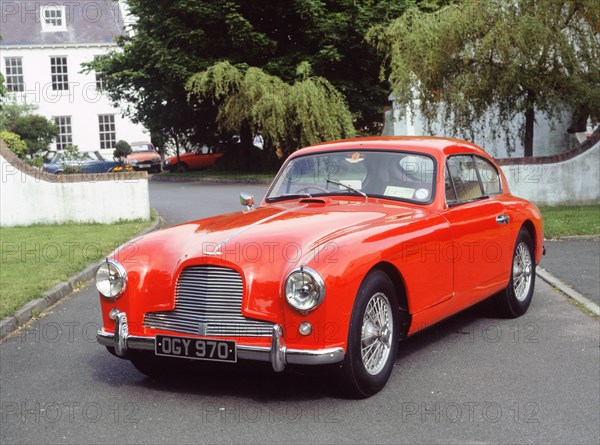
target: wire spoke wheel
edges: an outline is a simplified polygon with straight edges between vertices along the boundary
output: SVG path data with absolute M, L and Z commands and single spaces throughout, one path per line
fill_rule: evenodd
M 386 364 L 391 351 L 391 340 L 394 329 L 392 319 L 390 302 L 384 293 L 378 292 L 371 297 L 366 308 L 362 323 L 361 332 L 361 352 L 362 362 L 367 372 L 372 375 L 378 374 Z
M 534 291 L 536 275 L 535 250 L 531 235 L 525 228 L 521 228 L 517 237 L 512 257 L 512 263 L 510 271 L 510 278 L 506 288 L 495 296 L 498 314 L 511 318 L 515 318 L 524 314 L 527 310 L 532 300 Z
M 365 277 L 357 293 L 350 321 L 346 354 L 339 370 L 340 377 L 339 383 L 346 394 L 354 398 L 362 398 L 369 397 L 381 390 L 385 385 L 393 370 L 402 326 L 408 326 L 409 314 L 399 309 L 397 290 L 388 274 L 380 270 L 373 270 Z
M 525 243 L 521 242 L 517 246 L 513 262 L 513 286 L 515 297 L 522 302 L 527 298 L 531 286 L 532 278 L 532 261 L 529 249 Z

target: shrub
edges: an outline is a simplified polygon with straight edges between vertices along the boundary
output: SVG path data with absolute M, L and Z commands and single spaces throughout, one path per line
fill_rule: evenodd
M 132 151 L 130 144 L 123 140 L 119 140 L 116 144 L 115 149 L 113 155 L 116 158 L 122 159 L 128 157 L 126 156 L 133 152 Z
M 20 158 L 24 158 L 26 154 L 27 148 L 25 141 L 23 141 L 19 135 L 8 131 L 0 131 L 0 139 L 4 140 L 8 148 L 16 155 Z

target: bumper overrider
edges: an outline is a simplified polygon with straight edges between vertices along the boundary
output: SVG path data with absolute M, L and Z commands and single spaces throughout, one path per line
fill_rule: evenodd
M 283 371 L 287 364 L 310 365 L 324 365 L 338 363 L 344 359 L 344 352 L 341 347 L 313 350 L 292 349 L 286 348 L 282 327 L 276 323 L 273 327 L 271 347 L 236 344 L 237 357 L 244 360 L 266 361 L 271 363 L 274 371 L 279 372 Z M 129 334 L 127 318 L 125 312 L 119 312 L 116 316 L 115 333 L 106 332 L 103 328 L 97 332 L 97 339 L 100 344 L 114 348 L 115 354 L 120 357 L 126 358 L 129 350 L 142 350 L 155 351 L 156 345 L 155 337 L 147 336 L 134 336 Z

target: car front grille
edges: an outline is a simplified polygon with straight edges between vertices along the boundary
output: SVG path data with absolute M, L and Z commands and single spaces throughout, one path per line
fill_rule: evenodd
M 242 278 L 238 272 L 228 268 L 216 266 L 201 265 L 186 267 L 177 280 L 175 309 L 171 311 L 155 312 L 147 313 L 144 318 L 144 326 L 164 330 L 182 333 L 211 336 L 252 337 L 272 336 L 273 323 L 247 318 L 242 315 L 241 310 L 243 291 Z

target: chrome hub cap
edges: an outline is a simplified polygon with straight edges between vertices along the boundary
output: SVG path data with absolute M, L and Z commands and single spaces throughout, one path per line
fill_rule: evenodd
M 392 311 L 389 301 L 385 294 L 381 293 L 377 293 L 370 298 L 367 305 L 363 319 L 361 331 L 361 354 L 363 365 L 369 374 L 374 375 L 380 373 L 387 361 L 391 350 L 391 340 L 393 332 Z
M 524 301 L 529 293 L 530 287 L 531 288 L 533 264 L 529 250 L 527 246 L 523 241 L 517 247 L 513 263 L 513 287 L 514 293 L 518 301 Z

